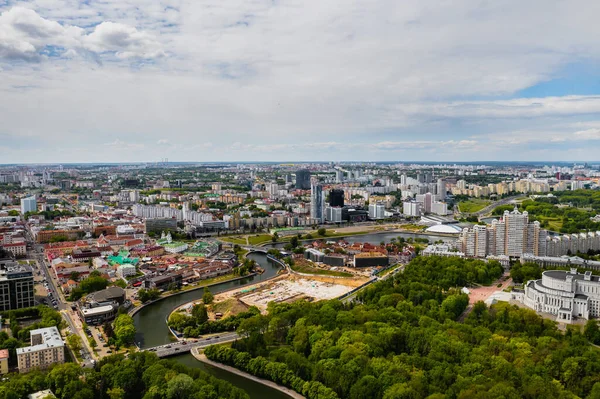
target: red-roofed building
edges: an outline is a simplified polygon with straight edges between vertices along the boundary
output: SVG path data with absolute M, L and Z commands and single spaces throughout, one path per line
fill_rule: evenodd
M 3 244 L 1 247 L 10 252 L 16 257 L 21 257 L 26 256 L 26 243 L 24 242 L 15 242 L 17 243 Z

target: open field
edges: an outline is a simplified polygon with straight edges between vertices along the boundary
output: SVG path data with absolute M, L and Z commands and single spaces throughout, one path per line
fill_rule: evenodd
M 472 213 L 477 212 L 481 210 L 492 203 L 488 200 L 474 199 L 470 199 L 472 200 L 460 202 L 458 206 L 461 213 Z

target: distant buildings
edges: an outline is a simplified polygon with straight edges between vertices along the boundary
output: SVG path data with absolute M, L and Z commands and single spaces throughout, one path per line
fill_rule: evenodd
M 19 373 L 26 373 L 37 368 L 43 369 L 55 364 L 59 364 L 64 363 L 65 359 L 64 352 L 64 343 L 58 330 L 56 327 L 51 327 L 33 330 L 30 332 L 31 342 L 31 346 L 16 349 Z
M 36 212 L 37 210 L 37 203 L 36 198 L 35 196 L 31 196 L 26 198 L 21 199 L 21 212 L 23 215 L 27 212 Z

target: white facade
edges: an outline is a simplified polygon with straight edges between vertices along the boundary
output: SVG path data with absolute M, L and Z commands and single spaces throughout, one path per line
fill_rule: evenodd
M 410 201 L 408 202 L 404 202 L 403 207 L 403 214 L 407 216 L 417 217 L 421 216 L 421 204 L 417 202 L 414 202 Z
M 337 223 L 341 223 L 342 221 L 342 208 L 340 207 L 327 207 L 325 213 L 326 220 L 329 222 Z
M 525 293 L 523 297 L 523 303 L 537 312 L 549 313 L 557 316 L 557 321 L 569 323 L 575 318 L 587 319 L 600 316 L 600 282 L 598 276 L 593 276 L 590 271 L 583 274 L 578 274 L 575 268 L 569 272 L 556 270 L 543 272 L 542 279 L 529 281 L 525 286 Z
M 369 218 L 374 219 L 381 219 L 385 218 L 385 205 L 380 202 L 376 202 L 378 203 L 369 204 Z
M 33 196 L 21 199 L 21 213 L 24 214 L 27 212 L 36 212 L 37 210 L 37 204 L 36 197 L 34 196 Z
M 136 273 L 136 267 L 132 265 L 122 265 L 117 268 L 117 276 L 122 277 L 134 276 Z

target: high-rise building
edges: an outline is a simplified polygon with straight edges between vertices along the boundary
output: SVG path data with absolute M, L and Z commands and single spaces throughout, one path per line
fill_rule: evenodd
M 301 169 L 296 172 L 296 188 L 304 190 L 310 189 L 311 187 L 311 175 L 310 171 L 305 169 Z
M 385 218 L 385 205 L 381 202 L 375 202 L 377 203 L 373 203 L 369 204 L 369 218 L 374 219 L 381 219 Z
M 27 212 L 36 212 L 37 210 L 37 203 L 36 198 L 35 196 L 31 196 L 26 198 L 21 199 L 21 213 L 24 214 Z
M 336 182 L 339 183 L 343 182 L 344 180 L 344 171 L 342 170 L 337 169 L 336 172 Z
M 322 187 L 316 178 L 312 178 L 310 186 L 311 192 L 310 214 L 311 218 L 316 220 L 321 223 L 323 220 L 324 199 Z
M 343 213 L 343 208 L 339 207 L 336 207 L 330 206 L 326 208 L 325 209 L 325 217 L 328 222 L 336 223 L 340 223 L 344 220 L 342 219 Z
M 0 311 L 5 311 L 35 306 L 35 296 L 33 271 L 31 267 L 27 265 L 22 265 L 10 260 L 4 259 L 0 261 Z
M 422 216 L 421 215 L 421 204 L 417 202 L 413 201 L 408 201 L 403 203 L 403 214 L 407 216 L 416 217 Z
M 446 188 L 445 181 L 442 179 L 438 179 L 437 182 L 437 195 L 438 199 L 442 201 L 445 200 L 446 196 Z
M 329 192 L 329 205 L 332 207 L 343 207 L 344 205 L 344 190 L 340 189 L 334 189 Z

